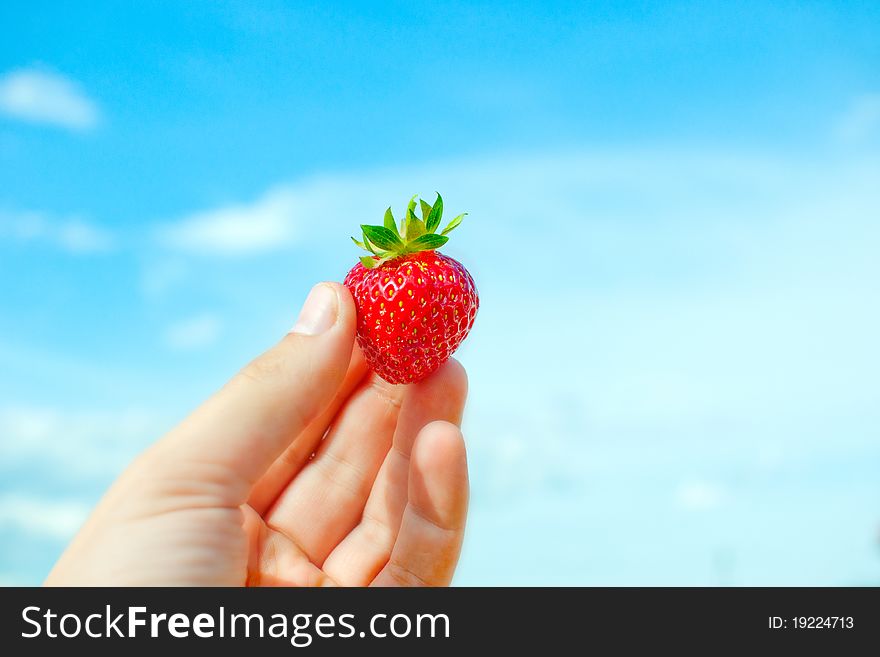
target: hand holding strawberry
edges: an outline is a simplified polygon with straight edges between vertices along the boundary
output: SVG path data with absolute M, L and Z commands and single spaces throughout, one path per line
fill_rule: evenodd
M 421 380 L 434 371 L 453 354 L 472 328 L 479 305 L 479 298 L 473 279 L 461 263 L 435 251 L 448 241 L 448 234 L 460 224 L 465 214 L 455 216 L 438 235 L 443 211 L 443 199 L 438 195 L 433 205 L 420 201 L 422 218 L 417 217 L 415 196 L 410 202 L 399 229 L 390 208 L 386 211 L 383 226 L 362 225 L 363 241 L 352 238 L 357 245 L 370 253 L 350 270 L 344 282 L 354 298 L 357 308 L 357 341 L 372 369 L 390 383 L 410 383 Z

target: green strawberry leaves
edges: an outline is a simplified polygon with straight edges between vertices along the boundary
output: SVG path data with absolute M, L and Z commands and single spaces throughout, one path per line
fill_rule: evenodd
M 421 209 L 422 215 L 423 220 L 427 223 L 430 214 L 432 210 L 432 206 L 422 199 L 419 200 Z
M 407 207 L 406 212 L 403 219 L 401 219 L 401 235 L 406 236 L 408 218 L 412 212 L 413 214 L 416 207 L 416 199 L 418 195 L 414 195 L 410 200 Z
M 426 219 L 426 223 L 427 231 L 431 233 L 435 232 L 441 220 L 443 211 L 443 201 L 438 191 L 437 198 Z
M 403 249 L 404 245 L 396 231 L 380 226 L 361 225 L 361 227 L 367 240 L 380 249 L 389 250 Z
M 424 234 L 426 230 L 425 222 L 417 218 L 412 210 L 408 210 L 406 222 L 406 239 L 408 243 Z
M 422 235 L 407 245 L 410 248 L 415 252 L 426 250 L 431 250 L 436 249 L 444 245 L 449 239 L 449 237 L 428 233 Z
M 390 206 L 386 211 L 384 217 L 384 227 L 396 233 L 397 233 L 397 228 L 395 220 Z
M 382 226 L 362 225 L 363 241 L 351 238 L 355 245 L 373 254 L 359 258 L 365 268 L 373 268 L 381 265 L 389 260 L 408 254 L 437 249 L 444 245 L 449 239 L 448 234 L 460 225 L 467 213 L 460 214 L 451 220 L 439 235 L 436 231 L 440 225 L 443 213 L 443 200 L 438 192 L 437 197 L 433 205 L 415 196 L 410 199 L 404 216 L 400 221 L 399 229 L 390 207 L 386 210 Z M 422 216 L 418 217 L 415 212 L 418 206 Z
M 451 220 L 441 233 L 441 235 L 446 235 L 460 225 L 463 219 L 468 213 L 464 213 L 457 216 Z

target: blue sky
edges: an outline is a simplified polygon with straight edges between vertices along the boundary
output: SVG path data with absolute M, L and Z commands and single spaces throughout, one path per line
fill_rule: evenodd
M 880 243 L 880 7 L 875 3 L 315 3 L 90 3 L 88 8 L 6 1 L 0 9 L 0 469 L 0 582 L 39 582 L 87 510 L 127 460 L 287 329 L 308 289 L 317 279 L 340 279 L 355 260 L 350 229 L 419 193 L 442 192 L 450 211 L 471 213 L 447 251 L 467 264 L 482 291 L 481 317 L 460 355 L 471 376 L 471 400 L 465 422 L 472 467 L 472 513 L 459 584 L 848 584 L 880 581 L 880 437 L 878 247 Z

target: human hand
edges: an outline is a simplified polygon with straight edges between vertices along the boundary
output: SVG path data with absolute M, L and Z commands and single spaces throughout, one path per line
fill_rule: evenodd
M 293 331 L 274 347 L 251 363 L 182 423 L 139 457 L 115 482 L 50 573 L 46 585 L 447 585 L 458 560 L 466 519 L 468 488 L 465 448 L 459 428 L 467 387 L 464 369 L 452 359 L 426 380 L 407 386 L 390 386 L 369 371 L 354 341 L 356 311 L 349 292 L 339 284 L 321 283 L 312 290 Z

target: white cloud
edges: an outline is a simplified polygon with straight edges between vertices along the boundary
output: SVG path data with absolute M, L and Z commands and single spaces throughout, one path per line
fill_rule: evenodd
M 48 468 L 59 476 L 89 478 L 118 473 L 139 451 L 159 436 L 164 426 L 155 414 L 137 410 L 107 411 L 63 411 L 55 408 L 34 406 L 0 406 L 0 462 L 17 470 Z
M 697 511 L 710 510 L 719 506 L 724 498 L 724 490 L 718 485 L 710 482 L 694 480 L 681 482 L 675 492 L 675 502 L 684 509 Z
M 43 242 L 69 253 L 78 254 L 89 254 L 106 252 L 114 249 L 114 239 L 109 232 L 76 216 L 61 218 L 51 217 L 44 213 L 31 211 L 19 212 L 0 211 L 0 236 L 23 242 Z
M 288 247 L 298 239 L 298 223 L 306 219 L 302 213 L 297 213 L 297 198 L 289 188 L 282 186 L 270 190 L 251 204 L 237 204 L 193 214 L 160 229 L 160 241 L 170 248 L 187 252 L 210 255 L 245 255 L 278 250 Z
M 36 68 L 12 70 L 0 79 L 0 111 L 14 118 L 36 123 L 50 124 L 76 130 L 85 130 L 95 127 L 99 121 L 100 115 L 97 104 L 84 93 L 76 82 L 53 72 Z
M 880 132 L 880 93 L 866 94 L 855 99 L 847 110 L 838 120 L 835 130 L 837 137 L 846 142 L 858 142 Z
M 57 242 L 64 250 L 74 253 L 90 253 L 110 250 L 112 246 L 112 240 L 107 232 L 93 225 L 76 219 L 66 221 L 55 227 L 55 238 Z
M 205 313 L 182 320 L 168 327 L 165 333 L 166 344 L 173 349 L 182 351 L 202 349 L 214 344 L 221 333 L 222 325 L 220 318 L 213 314 Z
M 0 496 L 0 528 L 10 527 L 16 531 L 40 537 L 66 541 L 73 536 L 89 514 L 90 507 L 82 502 L 46 499 L 12 493 Z

